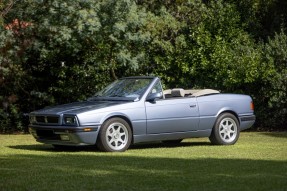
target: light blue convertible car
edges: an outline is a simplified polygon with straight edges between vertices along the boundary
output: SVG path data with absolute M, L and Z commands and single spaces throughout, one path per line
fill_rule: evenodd
M 128 77 L 117 80 L 102 90 L 86 101 L 73 103 L 47 108 L 29 113 L 30 120 L 29 131 L 38 142 L 55 145 L 55 147 L 84 145 L 96 145 L 100 150 L 112 152 L 127 150 L 131 144 L 154 141 L 160 141 L 174 143 L 178 143 L 186 138 L 199 137 L 209 137 L 211 143 L 218 145 L 230 145 L 236 143 L 239 137 L 240 131 L 251 127 L 255 121 L 254 109 L 251 97 L 246 95 L 230 94 L 223 94 L 218 91 L 210 89 L 206 89 L 198 90 L 194 89 L 186 90 L 179 88 L 163 90 L 161 82 L 158 77 L 152 77 L 143 76 L 139 77 Z

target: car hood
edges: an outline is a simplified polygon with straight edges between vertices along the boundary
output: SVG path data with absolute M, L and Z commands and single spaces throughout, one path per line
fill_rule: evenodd
M 51 107 L 47 107 L 43 109 L 32 112 L 31 114 L 47 114 L 51 115 L 56 114 L 56 115 L 65 114 L 77 114 L 93 110 L 104 108 L 121 104 L 128 103 L 125 101 L 84 101 L 82 102 L 77 102 L 61 105 Z

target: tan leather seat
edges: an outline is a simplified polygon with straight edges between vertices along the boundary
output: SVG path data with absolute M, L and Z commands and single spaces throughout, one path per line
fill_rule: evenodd
M 171 93 L 172 97 L 184 97 L 185 96 L 185 92 L 184 89 L 180 88 L 175 88 L 173 89 L 172 89 Z
M 168 90 L 164 90 L 163 93 L 165 98 L 171 98 L 172 97 L 171 93 L 171 89 L 166 89 Z

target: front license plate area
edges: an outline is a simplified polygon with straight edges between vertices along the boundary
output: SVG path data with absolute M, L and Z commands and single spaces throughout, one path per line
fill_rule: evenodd
M 54 131 L 52 130 L 36 130 L 37 134 L 37 136 L 41 139 L 56 140 L 60 140 L 60 139 L 59 135 L 54 134 Z

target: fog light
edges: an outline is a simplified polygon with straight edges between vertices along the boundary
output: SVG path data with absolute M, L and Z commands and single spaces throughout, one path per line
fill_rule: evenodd
M 70 140 L 68 135 L 60 135 L 61 140 L 65 141 L 69 141 Z
M 33 129 L 29 127 L 28 129 L 31 134 L 32 134 L 33 130 Z
M 29 128 L 29 133 L 35 138 L 37 138 L 38 137 L 36 131 L 31 128 Z

